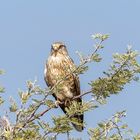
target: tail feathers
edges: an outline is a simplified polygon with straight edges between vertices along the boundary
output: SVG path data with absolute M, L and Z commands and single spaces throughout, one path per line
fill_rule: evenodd
M 81 132 L 84 129 L 84 124 L 83 125 L 84 115 L 82 114 L 81 115 L 74 115 L 72 118 L 76 119 L 76 122 L 75 123 L 73 121 L 72 124 L 77 131 Z M 65 110 L 65 106 L 62 105 L 60 105 L 60 107 L 66 115 L 66 110 Z M 76 124 L 76 122 L 79 122 Z M 80 123 L 80 125 L 77 124 Z M 78 121 L 77 120 L 78 120 Z
M 83 115 L 75 115 L 74 118 L 75 118 L 79 121 L 77 122 L 81 124 L 79 125 L 75 123 L 72 123 L 72 124 L 76 130 L 80 132 L 84 129 L 83 122 Z

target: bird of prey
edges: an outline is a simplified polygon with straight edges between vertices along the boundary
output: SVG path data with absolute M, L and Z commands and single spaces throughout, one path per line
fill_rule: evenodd
M 51 52 L 49 57 L 45 66 L 44 74 L 45 76 L 44 78 L 48 87 L 52 88 L 53 87 L 60 81 L 60 86 L 58 90 L 53 91 L 53 94 L 51 94 L 55 97 L 56 101 L 61 102 L 60 104 L 59 105 L 65 114 L 66 112 L 65 108 L 67 107 L 68 108 L 70 104 L 72 98 L 76 96 L 80 95 L 80 86 L 79 77 L 75 74 L 71 72 L 76 68 L 76 67 L 73 61 L 70 57 L 66 48 L 65 44 L 64 44 L 61 42 L 56 42 L 52 44 L 51 48 Z M 82 131 L 83 129 L 83 114 L 77 115 L 76 113 L 73 117 L 77 119 L 82 125 L 78 125 L 73 123 L 73 125 L 77 131 Z M 74 100 L 82 105 L 82 101 L 81 98 L 78 98 Z M 64 103 L 62 104 L 61 104 L 62 102 Z

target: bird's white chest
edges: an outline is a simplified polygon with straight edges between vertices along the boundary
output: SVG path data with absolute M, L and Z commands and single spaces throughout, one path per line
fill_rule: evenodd
M 60 56 L 52 56 L 48 59 L 50 59 L 50 63 L 54 63 L 57 64 L 61 62 L 62 62 L 63 58 Z
M 64 63 L 62 62 L 64 62 L 64 58 L 60 56 L 52 56 L 50 57 L 48 63 L 49 61 L 48 66 L 49 67 L 52 69 L 61 69 L 63 67 Z

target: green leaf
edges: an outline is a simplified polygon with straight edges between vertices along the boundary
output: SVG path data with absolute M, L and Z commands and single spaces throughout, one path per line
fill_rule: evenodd
M 55 105 L 54 101 L 50 100 L 46 100 L 45 102 L 45 106 L 46 105 L 49 107 L 53 107 Z
M 0 105 L 4 103 L 4 101 L 0 95 Z
M 0 75 L 4 74 L 5 72 L 5 71 L 0 69 Z
M 22 102 L 24 104 L 27 102 L 31 95 L 31 93 L 30 95 L 28 91 L 24 92 L 25 91 L 19 91 L 19 95 Z
M 93 40 L 94 39 L 99 39 L 103 41 L 109 38 L 109 35 L 108 34 L 104 34 L 98 33 L 94 35 L 92 35 Z
M 5 88 L 0 86 L 0 93 L 4 93 L 5 92 Z
M 94 54 L 93 56 L 92 54 L 91 60 L 97 62 L 99 62 L 103 59 L 98 55 L 100 54 Z
M 17 105 L 13 98 L 11 96 L 10 100 L 11 106 L 9 108 L 11 113 L 12 112 L 16 112 L 18 110 L 18 106 Z
M 82 66 L 77 68 L 75 73 L 79 75 L 79 74 L 83 74 L 88 70 L 88 66 Z
M 123 129 L 129 128 L 128 127 L 128 125 L 126 124 L 124 124 L 120 127 Z

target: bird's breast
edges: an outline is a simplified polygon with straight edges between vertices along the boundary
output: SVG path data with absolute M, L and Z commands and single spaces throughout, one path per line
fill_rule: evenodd
M 72 90 L 75 88 L 74 79 L 74 78 L 73 74 L 71 74 L 72 69 L 74 68 L 74 64 L 73 63 L 69 57 L 70 56 L 62 55 L 58 54 L 60 55 L 52 55 L 48 58 L 47 67 L 46 66 L 47 71 L 46 78 L 49 86 L 53 87 L 59 80 L 64 79 L 60 82 L 60 86 L 58 86 L 59 92 L 55 93 L 55 96 L 62 101 L 66 99 L 67 98 L 73 98 L 73 97 L 75 93 L 76 92 Z M 67 78 L 65 79 L 64 78 L 67 76 Z M 69 74 L 70 72 L 70 75 L 67 74 Z

